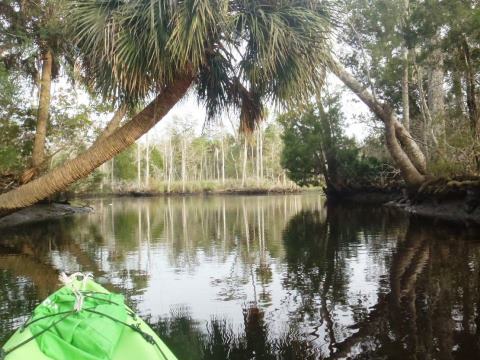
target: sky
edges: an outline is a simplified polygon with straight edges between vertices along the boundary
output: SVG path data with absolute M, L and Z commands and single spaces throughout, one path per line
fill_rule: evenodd
M 338 79 L 330 74 L 327 79 L 327 87 L 331 90 L 337 91 L 342 90 L 341 100 L 342 104 L 342 109 L 344 113 L 346 121 L 346 128 L 345 130 L 347 135 L 353 137 L 360 143 L 368 134 L 368 129 L 365 125 L 358 122 L 357 117 L 360 115 L 367 115 L 369 111 L 365 104 L 359 101 L 356 95 L 342 85 Z M 192 123 L 195 123 L 195 132 L 197 135 L 201 133 L 204 126 L 206 116 L 205 109 L 200 103 L 199 105 L 193 93 L 189 95 L 174 107 L 167 115 L 164 119 L 163 119 L 150 131 L 149 136 L 160 139 L 167 135 L 170 128 L 174 125 L 176 117 L 193 119 Z M 227 127 L 228 131 L 233 131 L 231 122 L 236 123 L 234 119 L 228 120 L 228 116 L 233 116 L 226 114 L 221 117 L 225 126 Z M 274 109 L 270 109 L 272 114 Z

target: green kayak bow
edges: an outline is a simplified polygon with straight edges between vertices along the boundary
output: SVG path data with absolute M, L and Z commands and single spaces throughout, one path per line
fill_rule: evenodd
M 146 323 L 141 319 L 125 304 L 123 295 L 111 293 L 95 282 L 88 276 L 81 274 L 75 274 L 70 277 L 62 275 L 61 280 L 66 284 L 46 299 L 36 308 L 28 321 L 20 327 L 0 350 L 0 360 L 113 360 L 176 360 L 175 356 Z

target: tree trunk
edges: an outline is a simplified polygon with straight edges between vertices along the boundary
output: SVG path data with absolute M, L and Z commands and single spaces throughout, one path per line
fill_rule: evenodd
M 140 143 L 137 143 L 137 182 L 137 188 L 140 189 L 141 187 L 141 150 Z
M 145 137 L 146 139 L 146 154 L 145 158 L 146 162 L 145 173 L 145 186 L 148 190 L 149 186 L 150 172 L 150 141 L 148 133 L 147 133 Z
M 184 96 L 193 80 L 192 76 L 177 79 L 165 88 L 151 103 L 124 125 L 115 131 L 111 135 L 73 159 L 68 161 L 33 181 L 7 193 L 0 195 L 0 216 L 7 214 L 33 204 L 64 189 L 76 181 L 87 176 L 99 166 L 124 150 L 149 130 L 168 113 L 173 106 Z
M 413 139 L 410 134 L 401 123 L 397 120 L 388 104 L 383 104 L 379 102 L 355 79 L 343 68 L 343 66 L 333 59 L 331 59 L 331 71 L 365 103 L 370 109 L 375 114 L 384 122 L 387 139 L 390 143 L 388 149 L 396 164 L 404 176 L 404 179 L 411 185 L 417 185 L 424 181 L 424 175 L 426 172 L 426 163 L 424 155 L 418 145 Z M 393 129 L 395 134 L 395 139 L 392 138 L 392 134 L 388 133 Z
M 457 69 L 456 69 L 452 71 L 452 91 L 454 95 L 454 98 L 456 110 L 459 116 L 463 117 L 466 112 L 465 104 L 465 100 L 462 85 L 462 72 Z
M 242 178 L 242 187 L 246 186 L 245 185 L 246 178 L 247 164 L 248 151 L 247 146 L 247 140 L 245 137 L 244 142 L 244 150 L 243 159 Z
M 468 113 L 470 121 L 471 129 L 475 140 L 480 140 L 480 110 L 478 109 L 476 89 L 475 74 L 473 67 L 470 48 L 465 38 L 462 44 L 462 49 L 465 65 L 466 92 Z
M 443 82 L 444 84 L 444 70 L 443 66 L 444 62 L 444 56 L 442 51 L 439 47 L 439 36 L 436 34 L 432 40 L 432 44 L 435 48 L 430 55 L 428 73 L 428 78 L 427 101 L 429 110 L 432 118 L 431 129 L 432 139 L 434 143 L 438 143 L 438 150 L 444 151 L 446 146 L 445 112 L 444 91 Z
M 110 186 L 111 184 L 111 190 L 113 193 L 114 185 L 114 158 L 112 158 L 111 161 L 111 175 L 110 179 L 111 183 Z
M 217 147 L 215 147 L 214 155 L 215 167 L 215 179 L 218 181 L 220 178 L 220 172 L 219 155 L 219 151 Z
M 182 192 L 185 193 L 186 186 L 185 188 L 186 182 L 186 141 L 184 137 L 186 135 L 182 135 L 181 144 L 182 147 L 181 152 L 181 166 L 182 186 Z
M 261 126 L 259 124 L 259 145 L 260 143 L 259 149 L 260 147 L 259 151 L 260 161 L 259 159 L 260 165 L 260 178 L 263 182 L 264 172 L 263 153 L 263 135 Z
M 171 191 L 171 184 L 173 172 L 173 150 L 171 140 L 171 136 L 169 139 L 169 152 L 168 171 L 167 190 L 168 193 L 172 192 Z
M 260 147 L 259 132 L 259 128 L 257 128 L 256 136 L 255 151 L 255 156 L 256 172 L 256 176 L 257 186 L 259 185 L 260 175 Z
M 224 139 L 222 135 L 221 141 L 221 145 L 222 161 L 222 183 L 224 186 L 225 182 L 225 154 L 224 143 Z
M 39 98 L 39 104 L 37 118 L 37 123 L 32 155 L 32 167 L 37 170 L 41 166 L 45 159 L 45 154 L 46 134 L 47 130 L 51 93 L 51 89 L 53 58 L 50 48 L 43 54 L 42 61 L 42 71 Z
M 425 177 L 422 175 L 411 161 L 407 154 L 403 150 L 397 138 L 395 127 L 395 118 L 393 114 L 391 114 L 390 117 L 386 116 L 385 127 L 385 132 L 387 147 L 394 162 L 400 170 L 403 178 L 407 184 L 415 186 L 419 185 L 425 181 Z
M 406 130 L 410 132 L 410 122 L 409 99 L 409 63 L 408 56 L 409 52 L 408 45 L 405 38 L 402 51 L 403 63 L 402 86 L 402 98 L 403 120 L 403 124 Z M 407 26 L 408 22 L 409 14 L 409 0 L 404 0 L 404 26 L 405 30 L 408 30 Z
M 410 132 L 410 127 L 409 104 L 409 80 L 408 57 L 408 50 L 405 47 L 403 57 L 404 57 L 403 62 L 404 62 L 403 66 L 402 85 L 402 98 L 403 120 L 403 124 L 406 130 Z
M 163 177 L 164 175 L 164 181 L 167 181 L 168 177 L 168 159 L 167 146 L 167 142 L 165 142 L 164 147 L 163 160 L 164 168 L 164 172 Z

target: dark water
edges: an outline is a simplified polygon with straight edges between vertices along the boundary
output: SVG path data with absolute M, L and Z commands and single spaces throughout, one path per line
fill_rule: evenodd
M 334 358 L 383 359 L 480 359 L 480 235 L 475 231 L 427 223 L 374 207 L 335 206 L 327 209 L 321 195 L 304 195 L 244 197 L 238 196 L 100 200 L 93 202 L 96 212 L 85 216 L 5 231 L 0 236 L 0 345 L 21 324 L 36 305 L 57 287 L 58 272 L 91 271 L 108 289 L 124 293 L 130 303 L 154 328 L 181 360 L 210 359 L 311 359 Z

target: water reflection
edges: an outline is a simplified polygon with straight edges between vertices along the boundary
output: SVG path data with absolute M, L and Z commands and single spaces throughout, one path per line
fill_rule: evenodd
M 480 248 L 478 233 L 415 221 L 377 207 L 338 206 L 326 208 L 321 197 L 316 195 L 295 195 L 264 197 L 187 197 L 179 198 L 98 200 L 94 205 L 97 211 L 86 216 L 11 230 L 0 235 L 0 344 L 40 300 L 56 288 L 58 271 L 90 271 L 110 289 L 124 293 L 128 300 L 152 325 L 178 355 L 180 359 L 309 359 L 350 357 L 361 359 L 473 359 L 479 354 Z

